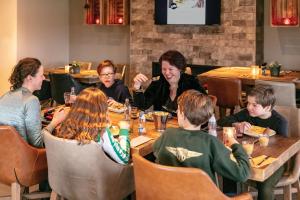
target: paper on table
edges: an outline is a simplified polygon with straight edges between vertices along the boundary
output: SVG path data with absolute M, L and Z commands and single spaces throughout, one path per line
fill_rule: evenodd
M 251 159 L 250 161 L 251 167 L 258 168 L 265 166 L 270 164 L 276 160 L 276 158 L 270 157 L 266 158 L 268 157 L 266 155 L 262 155 Z
M 138 146 L 147 142 L 153 139 L 146 136 L 139 136 L 135 138 L 134 138 L 130 141 L 131 143 L 131 148 Z

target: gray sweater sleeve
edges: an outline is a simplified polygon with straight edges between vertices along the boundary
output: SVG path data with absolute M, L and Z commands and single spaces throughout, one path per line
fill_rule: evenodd
M 39 101 L 36 97 L 32 96 L 26 103 L 24 109 L 25 123 L 26 129 L 26 133 L 28 140 L 29 144 L 36 147 L 43 147 L 43 137 L 41 133 L 41 124 L 40 111 L 41 109 Z

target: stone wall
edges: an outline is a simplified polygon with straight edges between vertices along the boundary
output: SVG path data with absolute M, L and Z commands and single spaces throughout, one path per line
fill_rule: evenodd
M 181 25 L 154 25 L 154 0 L 131 0 L 130 50 L 131 77 L 137 72 L 141 72 L 150 75 L 151 73 L 151 63 L 158 60 L 162 53 L 170 49 L 176 49 L 183 53 L 187 59 L 187 63 L 203 65 L 234 66 L 247 66 L 262 62 L 263 34 L 263 15 L 256 15 L 257 5 L 256 0 L 221 0 L 221 25 L 217 26 Z

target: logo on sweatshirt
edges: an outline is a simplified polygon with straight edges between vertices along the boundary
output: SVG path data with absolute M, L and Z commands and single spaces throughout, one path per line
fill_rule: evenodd
M 176 147 L 171 147 L 167 146 L 166 149 L 175 156 L 176 156 L 176 157 L 180 162 L 184 162 L 187 159 L 194 157 L 198 157 L 202 155 L 203 155 L 203 153 L 195 152 L 196 151 L 191 151 L 187 149 L 180 147 L 174 148 Z

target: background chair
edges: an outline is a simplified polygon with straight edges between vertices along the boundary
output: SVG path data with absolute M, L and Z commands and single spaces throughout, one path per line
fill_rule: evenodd
M 288 170 L 280 180 L 276 186 L 278 188 L 283 188 L 284 200 L 291 200 L 292 198 L 293 187 L 291 186 L 295 186 L 298 197 L 297 199 L 300 199 L 300 185 L 299 181 L 300 173 L 300 152 L 299 152 L 289 161 L 288 166 Z M 288 120 L 289 126 L 288 125 L 289 131 L 289 137 L 300 137 L 300 109 L 294 107 L 282 106 L 275 106 L 275 108 L 274 109 L 282 115 Z
M 300 199 L 300 185 L 299 181 L 300 173 L 300 152 L 298 152 L 294 157 L 289 160 L 287 165 L 287 169 L 286 171 L 277 184 L 274 192 L 276 196 L 276 194 L 282 194 L 282 192 L 284 196 L 284 200 L 291 200 L 293 191 L 295 191 L 296 191 L 298 196 L 297 199 Z M 290 106 L 275 106 L 274 108 L 275 110 L 286 118 L 288 122 L 288 137 L 300 137 L 300 109 Z M 255 182 L 249 181 L 246 186 L 249 192 L 251 187 L 256 187 L 256 186 Z M 296 186 L 295 187 L 296 190 L 294 190 L 292 186 Z M 281 192 L 278 189 L 284 190 Z
M 46 153 L 45 149 L 40 149 L 30 146 L 18 133 L 13 127 L 9 126 L 0 126 L 0 182 L 6 185 L 11 185 L 11 195 L 13 200 L 19 200 L 24 197 L 29 198 L 43 198 L 50 197 L 50 193 L 35 193 L 27 194 L 28 187 L 35 185 L 47 180 L 48 170 L 47 166 Z M 24 190 L 27 193 L 22 194 Z
M 247 193 L 239 195 L 233 198 L 230 198 L 224 195 L 217 187 L 206 173 L 199 169 L 192 168 L 176 167 L 165 166 L 153 163 L 149 161 L 137 154 L 133 155 L 134 170 L 134 174 L 136 189 L 136 194 L 137 200 L 146 200 L 150 199 L 161 200 L 177 200 L 187 199 L 192 200 L 196 199 L 207 200 L 227 200 L 231 199 L 240 200 L 252 199 L 251 195 Z
M 49 182 L 52 189 L 51 199 L 56 199 L 57 194 L 63 198 L 75 200 L 80 199 L 91 200 L 100 199 L 119 200 L 131 194 L 134 190 L 133 168 L 132 165 L 122 165 L 113 161 L 105 155 L 100 145 L 92 141 L 90 144 L 78 145 L 78 141 L 74 140 L 68 140 L 56 137 L 48 133 L 45 133 L 44 138 L 46 148 L 49 173 Z
M 257 84 L 264 85 L 269 85 L 273 87 L 275 93 L 276 99 L 276 105 L 283 106 L 289 106 L 296 107 L 296 91 L 295 84 L 293 83 L 278 82 L 270 81 L 259 80 L 255 80 L 255 85 L 259 85 Z
M 126 72 L 127 66 L 124 64 L 117 64 L 115 65 L 116 69 L 116 79 L 120 79 L 121 80 L 125 83 L 126 76 Z
M 70 74 L 63 74 L 53 73 L 49 73 L 50 82 L 52 99 L 53 100 L 57 103 L 60 104 L 64 104 L 64 92 L 70 92 L 72 87 L 75 87 L 75 93 L 77 94 L 81 93 L 79 92 L 84 89 L 84 86 L 82 85 L 74 79 L 72 77 Z
M 218 100 L 217 102 L 217 106 L 219 107 L 220 118 L 222 118 L 226 116 L 226 109 L 229 108 L 230 110 L 230 115 L 234 114 L 235 107 L 236 108 L 242 107 L 244 106 L 242 100 L 242 89 L 241 80 L 237 79 L 227 78 L 212 78 L 207 80 L 207 82 L 208 94 L 216 96 Z

